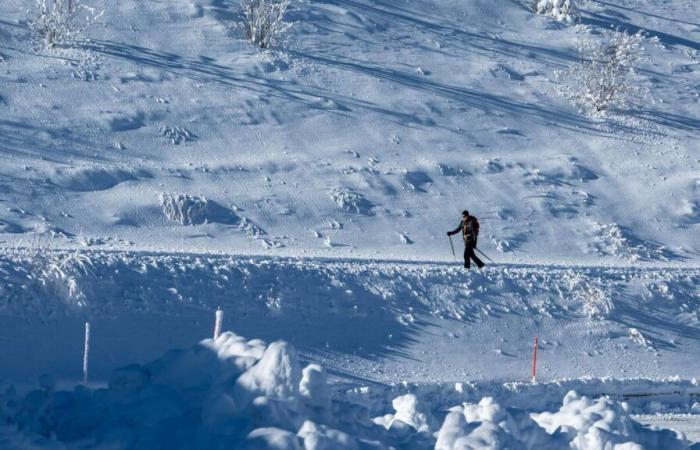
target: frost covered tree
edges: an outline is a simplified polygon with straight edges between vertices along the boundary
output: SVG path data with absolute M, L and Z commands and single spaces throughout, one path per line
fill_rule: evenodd
M 244 17 L 242 25 L 246 38 L 255 45 L 263 49 L 268 48 L 289 28 L 290 24 L 284 21 L 284 15 L 291 0 L 242 0 L 241 5 L 243 9 Z
M 36 44 L 49 48 L 68 44 L 76 39 L 90 25 L 102 14 L 96 14 L 95 9 L 83 4 L 80 0 L 35 0 L 35 18 L 29 21 L 29 26 L 33 40 Z
M 644 38 L 641 33 L 631 34 L 612 30 L 604 32 L 600 39 L 588 39 L 580 42 L 579 46 L 580 62 L 568 72 L 574 79 L 575 83 L 573 95 L 582 106 L 591 108 L 598 112 L 604 111 L 614 106 L 624 106 L 633 104 L 645 98 L 647 93 L 645 81 L 636 69 L 636 65 L 643 60 L 645 54 L 644 43 Z
M 553 17 L 557 20 L 569 23 L 577 22 L 579 18 L 579 13 L 574 1 L 575 0 L 537 0 L 534 4 L 534 10 L 539 14 L 547 15 Z

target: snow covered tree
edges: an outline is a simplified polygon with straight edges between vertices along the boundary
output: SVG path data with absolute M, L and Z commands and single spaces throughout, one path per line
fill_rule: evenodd
M 547 15 L 553 17 L 557 20 L 569 23 L 575 22 L 579 20 L 579 13 L 574 1 L 575 0 L 536 0 L 534 7 L 535 11 L 539 14 Z
M 244 17 L 242 25 L 246 38 L 255 45 L 261 48 L 269 48 L 291 25 L 283 20 L 286 10 L 290 3 L 290 0 L 242 0 L 241 5 L 243 9 Z
M 36 17 L 28 22 L 34 43 L 49 48 L 68 44 L 73 41 L 102 14 L 96 14 L 94 9 L 85 5 L 79 0 L 35 0 Z
M 613 106 L 623 106 L 632 104 L 645 97 L 646 93 L 645 83 L 634 66 L 642 60 L 645 52 L 641 33 L 631 34 L 611 30 L 605 32 L 600 39 L 589 39 L 582 41 L 579 45 L 580 60 L 578 64 L 570 70 L 570 75 L 574 77 L 575 85 L 573 95 L 583 106 L 592 108 L 597 112 L 606 110 Z

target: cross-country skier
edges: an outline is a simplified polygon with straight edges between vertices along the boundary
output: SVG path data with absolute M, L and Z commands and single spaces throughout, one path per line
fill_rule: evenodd
M 477 241 L 479 230 L 479 222 L 475 216 L 470 216 L 468 211 L 464 210 L 462 213 L 462 219 L 459 225 L 455 230 L 446 232 L 448 236 L 456 234 L 461 230 L 463 239 L 465 244 L 464 257 L 464 267 L 468 269 L 470 266 L 470 261 L 472 258 L 479 268 L 481 268 L 485 265 L 482 260 L 477 257 L 474 251 L 477 245 Z

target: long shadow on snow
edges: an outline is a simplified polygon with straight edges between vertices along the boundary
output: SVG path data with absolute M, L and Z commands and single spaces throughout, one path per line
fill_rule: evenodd
M 515 42 L 483 33 L 479 33 L 465 30 L 462 23 L 453 24 L 451 17 L 430 16 L 426 14 L 425 10 L 414 10 L 408 9 L 399 4 L 382 0 L 374 0 L 371 5 L 352 0 L 330 0 L 325 3 L 341 6 L 365 16 L 372 15 L 391 24 L 401 23 L 408 26 L 414 33 L 416 29 L 434 34 L 441 39 L 450 38 L 450 45 L 455 45 L 455 39 L 462 45 L 462 50 L 474 51 L 475 47 L 481 50 L 483 54 L 493 55 L 495 53 L 510 57 L 529 59 L 534 55 L 540 60 L 546 59 L 552 65 L 561 66 L 565 63 L 577 61 L 576 55 L 550 48 L 542 47 L 526 42 Z
M 236 72 L 230 68 L 205 59 L 195 59 L 171 53 L 159 52 L 136 45 L 94 40 L 86 48 L 110 57 L 133 61 L 143 65 L 156 67 L 199 82 L 213 82 L 237 89 L 246 89 L 259 95 L 269 95 L 288 101 L 300 103 L 312 109 L 318 109 L 345 116 L 351 116 L 352 108 L 368 110 L 388 116 L 397 123 L 405 125 L 440 126 L 431 120 L 419 118 L 415 115 L 398 112 L 372 103 L 333 94 L 327 94 L 318 88 L 309 86 L 299 86 L 292 82 L 266 79 Z M 596 127 L 595 123 L 573 112 L 559 109 L 553 110 L 533 103 L 521 102 L 505 97 L 457 86 L 453 86 L 426 79 L 411 73 L 372 65 L 364 61 L 314 55 L 296 50 L 289 50 L 288 53 L 337 69 L 351 70 L 369 76 L 381 79 L 416 90 L 439 96 L 468 105 L 484 112 L 498 111 L 521 118 L 526 117 L 548 127 L 552 124 L 578 132 L 585 130 L 592 134 L 611 137 Z M 319 106 L 318 98 L 337 103 L 340 107 L 335 110 Z
M 77 158 L 90 161 L 106 161 L 105 157 L 96 157 L 94 152 L 95 144 L 75 135 L 71 130 L 64 128 L 55 129 L 32 125 L 30 120 L 15 121 L 0 118 L 0 154 L 11 155 L 15 157 L 41 157 L 48 161 L 58 163 L 67 163 Z M 80 147 L 93 149 L 91 153 L 75 150 Z
M 396 123 L 409 126 L 420 126 L 441 127 L 435 122 L 359 99 L 327 92 L 321 88 L 313 86 L 301 86 L 293 82 L 270 79 L 237 72 L 231 68 L 217 63 L 207 58 L 196 59 L 171 53 L 164 53 L 136 45 L 106 41 L 92 40 L 85 48 L 97 53 L 113 58 L 136 62 L 141 65 L 155 67 L 195 81 L 217 83 L 234 89 L 244 89 L 259 95 L 275 97 L 287 101 L 299 103 L 313 110 L 320 110 L 350 118 L 354 109 L 376 112 L 387 116 Z M 337 106 L 330 108 L 324 106 L 318 101 L 331 102 Z
M 610 16 L 586 11 L 581 19 L 581 24 L 597 27 L 603 29 L 618 29 L 633 34 L 641 31 L 649 36 L 658 38 L 660 42 L 667 46 L 684 46 L 696 50 L 700 50 L 700 42 L 694 41 L 656 30 L 635 25 Z
M 700 341 L 700 331 L 698 328 L 681 324 L 677 321 L 670 321 L 663 316 L 663 311 L 658 309 L 647 312 L 640 309 L 637 305 L 625 303 L 621 304 L 617 303 L 615 310 L 615 317 L 609 320 L 619 323 L 628 328 L 632 327 L 640 330 L 643 334 L 645 338 L 649 339 L 656 349 L 671 351 L 677 349 L 676 346 L 658 337 L 659 333 L 659 329 L 684 338 L 693 340 Z
M 583 129 L 592 134 L 604 135 L 591 121 L 577 114 L 563 110 L 554 110 L 532 103 L 520 102 L 507 97 L 496 95 L 459 86 L 453 86 L 426 79 L 411 73 L 383 67 L 375 66 L 363 61 L 315 55 L 294 50 L 289 50 L 290 54 L 332 67 L 350 70 L 369 76 L 381 79 L 416 90 L 439 96 L 468 105 L 484 112 L 498 111 L 509 115 L 533 119 L 542 125 L 547 126 L 554 124 L 558 126 L 579 132 Z
M 628 111 L 626 113 L 662 126 L 693 132 L 693 137 L 696 137 L 696 133 L 700 130 L 700 118 L 689 117 L 662 111 L 658 109 L 643 109 Z
M 633 9 L 622 5 L 614 4 L 600 0 L 589 0 L 592 2 L 607 6 L 611 8 L 615 8 L 628 11 L 635 14 L 643 15 L 659 19 L 693 26 L 700 27 L 700 23 L 695 23 L 673 18 L 666 17 L 648 12 L 642 11 L 637 8 Z

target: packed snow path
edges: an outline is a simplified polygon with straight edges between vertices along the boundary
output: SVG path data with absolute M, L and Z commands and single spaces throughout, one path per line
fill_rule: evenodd
M 457 263 L 302 259 L 286 259 L 184 254 L 156 254 L 113 252 L 21 251 L 0 254 L 0 321 L 2 357 L 0 375 L 7 379 L 33 379 L 45 372 L 70 380 L 81 377 L 84 321 L 92 323 L 91 373 L 99 380 L 115 368 L 131 362 L 145 362 L 174 347 L 187 346 L 212 334 L 215 308 L 223 308 L 225 328 L 270 341 L 283 338 L 297 346 L 303 358 L 321 362 L 333 375 L 352 380 L 441 382 L 479 380 L 528 381 L 533 337 L 539 335 L 539 379 L 543 381 L 568 377 L 596 376 L 629 377 L 697 376 L 696 355 L 700 354 L 700 268 L 586 267 L 491 265 L 482 271 L 465 272 Z

